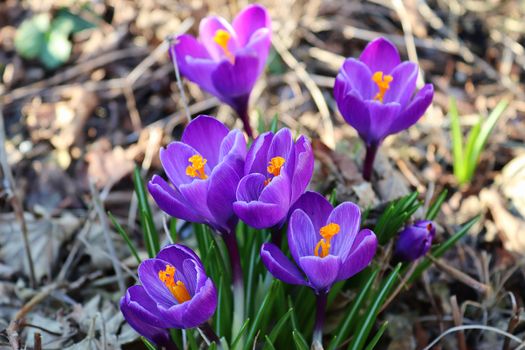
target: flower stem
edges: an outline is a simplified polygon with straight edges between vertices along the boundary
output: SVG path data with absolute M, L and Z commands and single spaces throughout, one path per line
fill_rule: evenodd
M 234 230 L 230 231 L 225 231 L 222 235 L 229 253 L 232 273 L 233 292 L 234 302 L 234 309 L 232 329 L 232 338 L 235 338 L 242 326 L 244 318 L 244 288 L 243 275 L 240 258 L 237 241 Z
M 253 132 L 251 126 L 250 127 L 249 116 L 248 111 L 247 110 L 240 114 L 239 115 L 243 124 L 244 129 L 249 138 L 252 139 L 253 137 Z
M 367 145 L 365 159 L 363 165 L 363 177 L 366 181 L 370 181 L 372 176 L 373 168 L 374 161 L 377 153 L 378 148 L 378 144 L 370 144 L 372 145 Z
M 325 315 L 325 311 L 327 300 L 327 292 L 321 291 L 317 296 L 317 300 L 316 319 L 313 334 L 313 343 L 317 342 L 322 345 L 322 338 L 323 334 L 322 332 L 324 323 Z
M 213 342 L 219 347 L 221 347 L 220 339 L 219 338 L 215 332 L 206 321 L 205 323 L 204 323 L 198 327 L 202 333 L 207 339 L 210 343 Z

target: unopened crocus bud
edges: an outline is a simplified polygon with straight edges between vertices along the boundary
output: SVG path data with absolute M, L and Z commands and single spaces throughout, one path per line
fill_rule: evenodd
M 435 235 L 435 226 L 433 222 L 428 220 L 422 220 L 414 222 L 414 224 L 405 228 L 399 235 L 396 247 L 396 256 L 405 261 L 413 261 L 425 255 L 429 250 Z

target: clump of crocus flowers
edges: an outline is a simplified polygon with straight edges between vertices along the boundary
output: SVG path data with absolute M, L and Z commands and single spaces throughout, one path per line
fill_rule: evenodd
M 260 260 L 272 276 L 288 284 L 310 287 L 317 299 L 317 313 L 313 336 L 314 341 L 321 343 L 324 317 L 328 294 L 335 283 L 346 280 L 361 272 L 370 265 L 376 253 L 378 241 L 373 231 L 363 227 L 360 208 L 352 202 L 344 202 L 334 207 L 322 194 L 307 190 L 314 170 L 314 155 L 310 141 L 303 135 L 296 136 L 289 128 L 263 133 L 254 139 L 248 117 L 248 102 L 253 85 L 264 69 L 270 45 L 271 27 L 268 12 L 261 5 L 251 5 L 242 11 L 231 25 L 221 17 L 206 17 L 200 24 L 198 39 L 188 35 L 181 35 L 170 49 L 183 75 L 233 108 L 242 120 L 249 140 L 238 130 L 232 130 L 212 116 L 199 115 L 187 125 L 180 140 L 171 143 L 161 150 L 160 158 L 167 180 L 155 174 L 148 184 L 149 192 L 160 209 L 170 216 L 187 222 L 205 224 L 223 240 L 229 256 L 233 297 L 233 335 L 238 334 L 245 319 L 245 289 L 243 269 L 236 233 L 239 221 L 258 230 L 269 230 L 273 240 L 253 249 L 260 252 Z M 373 162 L 377 150 L 384 138 L 411 126 L 422 116 L 432 100 L 433 86 L 426 85 L 414 95 L 418 73 L 417 64 L 401 61 L 397 50 L 387 39 L 379 38 L 369 44 L 358 59 L 347 59 L 337 76 L 334 91 L 338 107 L 346 121 L 356 129 L 366 145 L 367 152 L 363 171 L 365 179 L 371 179 Z M 216 342 L 220 340 L 209 327 L 208 322 L 215 312 L 218 304 L 215 282 L 208 276 L 200 259 L 191 248 L 178 244 L 171 244 L 162 249 L 155 258 L 143 260 L 138 269 L 140 284 L 129 288 L 121 300 L 121 310 L 128 323 L 139 333 L 153 343 L 169 349 L 175 348 L 169 333 L 170 328 L 199 328 Z M 394 253 L 399 259 L 411 261 L 427 253 L 436 231 L 431 221 L 418 221 L 400 233 Z M 286 230 L 286 245 L 281 244 L 280 230 Z

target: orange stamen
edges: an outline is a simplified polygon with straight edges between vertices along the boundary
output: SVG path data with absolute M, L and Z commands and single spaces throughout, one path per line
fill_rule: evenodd
M 201 179 L 207 179 L 208 176 L 205 174 L 205 170 L 204 168 L 207 161 L 206 159 L 199 155 L 195 155 L 191 157 L 187 160 L 191 163 L 186 169 L 186 175 L 187 175 L 193 178 L 198 177 Z
M 228 58 L 233 65 L 234 62 L 234 58 L 233 54 L 229 51 L 228 44 L 231 39 L 231 34 L 225 30 L 223 29 L 218 29 L 215 34 L 213 38 L 214 42 L 218 44 L 222 49 L 227 58 Z
M 390 83 L 393 81 L 393 77 L 390 75 L 383 75 L 383 71 L 378 71 L 373 74 L 372 79 L 377 85 L 379 89 L 379 91 L 374 98 L 376 100 L 383 102 L 383 99 L 386 92 L 390 87 Z
M 188 291 L 183 282 L 179 280 L 175 282 L 174 277 L 175 272 L 175 268 L 170 265 L 166 265 L 165 269 L 158 272 L 159 279 L 161 280 L 170 291 L 175 298 L 178 302 L 180 304 L 190 300 L 191 297 Z
M 320 234 L 323 238 L 318 242 L 314 249 L 314 255 L 323 258 L 329 255 L 329 251 L 331 246 L 331 239 L 340 232 L 340 225 L 333 223 L 329 223 L 328 225 L 324 226 L 320 229 Z
M 271 181 L 273 177 L 280 175 L 281 169 L 285 162 L 285 160 L 283 157 L 277 156 L 278 157 L 274 157 L 271 159 L 267 168 L 268 173 L 269 173 L 274 176 L 266 179 L 264 183 L 265 186 L 269 184 Z

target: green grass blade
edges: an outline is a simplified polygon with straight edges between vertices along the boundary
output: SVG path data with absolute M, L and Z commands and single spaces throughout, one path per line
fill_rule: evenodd
M 339 346 L 350 333 L 350 329 L 352 324 L 353 324 L 363 302 L 366 298 L 371 287 L 379 272 L 380 268 L 376 266 L 376 268 L 370 276 L 352 304 L 352 306 L 350 310 L 340 325 L 336 336 L 330 343 L 328 350 L 334 350 L 339 347 Z
M 278 117 L 278 113 L 276 113 L 273 118 L 270 127 L 270 131 L 275 134 L 279 129 Z
M 249 318 L 245 320 L 239 331 L 239 332 L 233 342 L 232 341 L 231 349 L 235 349 L 237 345 L 237 344 L 243 336 L 247 329 L 250 322 L 250 320 Z
M 451 126 L 451 133 L 453 153 L 453 164 L 454 174 L 457 180 L 461 183 L 466 175 L 466 165 L 463 147 L 463 136 L 461 130 L 460 122 L 455 98 L 451 98 L 449 104 L 449 111 Z
M 177 219 L 175 218 L 171 218 L 169 221 L 169 231 L 171 242 L 176 243 L 177 243 L 178 239 L 177 230 Z
M 400 262 L 393 271 L 389 275 L 383 284 L 368 310 L 365 312 L 363 320 L 357 329 L 355 334 L 351 342 L 348 347 L 349 350 L 361 350 L 374 324 L 381 307 L 389 293 L 390 290 L 394 284 L 398 280 L 399 272 L 402 265 Z
M 473 175 L 477 165 L 477 163 L 489 137 L 496 125 L 498 120 L 502 116 L 508 105 L 508 101 L 502 99 L 490 114 L 486 121 L 482 124 L 479 134 L 476 138 L 470 154 L 468 154 L 467 163 L 467 178 L 470 179 Z
M 266 336 L 265 334 L 265 344 L 263 348 L 263 350 L 276 350 L 276 349 L 272 341 L 267 334 Z
M 293 339 L 297 349 L 300 350 L 309 350 L 309 346 L 304 337 L 298 330 L 293 330 L 292 335 L 293 335 Z
M 198 350 L 198 346 L 195 337 L 196 339 L 196 333 L 199 334 L 199 333 L 196 329 L 194 330 L 189 329 L 187 330 L 186 331 L 186 336 L 188 341 L 189 349 L 192 350 Z
M 274 280 L 271 285 L 260 306 L 255 316 L 254 321 L 251 326 L 246 338 L 245 350 L 251 349 L 253 340 L 256 334 L 261 323 L 262 317 L 263 317 L 263 313 L 268 312 L 271 306 L 275 292 L 280 281 Z
M 116 219 L 111 212 L 108 211 L 107 214 L 117 231 L 122 237 L 125 241 L 132 254 L 136 259 L 139 264 L 141 263 L 141 260 L 136 249 L 134 245 L 131 241 L 128 235 L 122 226 L 118 223 Z
M 443 243 L 433 248 L 430 254 L 435 258 L 439 258 L 449 249 L 461 239 L 479 219 L 481 216 L 476 216 L 463 225 L 460 230 Z M 433 262 L 427 257 L 422 259 L 422 260 L 414 271 L 410 278 L 408 280 L 408 284 L 413 283 Z
M 157 350 L 157 349 L 154 344 L 150 342 L 150 341 L 143 337 L 140 337 L 140 338 L 144 344 L 147 349 L 150 350 Z
M 274 327 L 270 333 L 269 338 L 272 342 L 273 343 L 277 338 L 277 337 L 281 332 L 285 324 L 291 316 L 293 309 L 291 308 L 284 314 Z
M 426 214 L 425 218 L 428 220 L 434 220 L 437 216 L 440 210 L 442 205 L 446 198 L 448 193 L 448 189 L 444 189 L 439 195 L 435 201 L 431 204 Z
M 147 197 L 145 186 L 140 174 L 139 168 L 135 167 L 133 175 L 133 180 L 138 201 L 140 221 L 144 236 L 145 242 L 149 257 L 154 258 L 160 249 L 158 234 L 155 227 L 151 210 Z
M 380 328 L 368 345 L 365 350 L 373 350 L 384 333 L 388 325 L 388 321 L 385 321 L 381 326 Z

